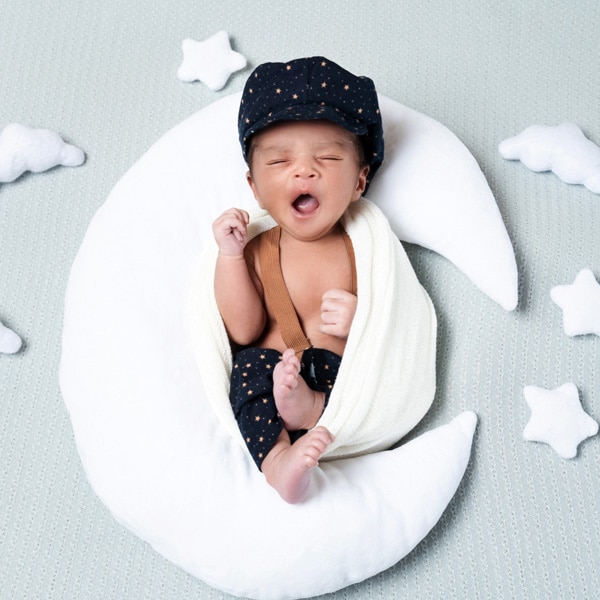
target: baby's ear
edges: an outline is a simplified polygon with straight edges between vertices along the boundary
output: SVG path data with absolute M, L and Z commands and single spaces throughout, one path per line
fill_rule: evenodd
M 367 179 L 370 168 L 367 164 L 360 171 L 358 175 L 357 185 L 356 187 L 355 194 L 353 198 L 354 201 L 358 200 L 364 192 L 366 188 Z
M 251 189 L 254 196 L 257 202 L 262 209 L 264 207 L 263 206 L 259 197 L 257 189 L 253 179 L 252 174 L 250 170 L 248 170 L 246 174 L 246 180 Z

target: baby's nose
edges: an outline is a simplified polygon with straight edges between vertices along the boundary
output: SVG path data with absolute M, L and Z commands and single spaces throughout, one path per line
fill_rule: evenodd
M 309 159 L 302 159 L 297 161 L 294 173 L 295 178 L 306 178 L 315 177 L 316 173 L 315 166 L 313 161 Z

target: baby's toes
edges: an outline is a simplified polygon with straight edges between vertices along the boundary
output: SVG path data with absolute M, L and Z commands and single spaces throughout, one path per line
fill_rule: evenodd
M 284 379 L 284 384 L 291 389 L 295 389 L 298 385 L 298 378 L 296 373 L 295 372 L 293 373 L 286 373 Z
M 290 359 L 284 362 L 284 367 L 285 371 L 289 373 L 293 373 L 294 375 L 298 375 L 300 371 L 300 362 L 294 354 Z
M 314 435 L 315 439 L 319 439 L 326 447 L 334 441 L 334 437 L 329 431 L 329 430 L 322 426 L 319 426 L 315 428 L 310 432 Z

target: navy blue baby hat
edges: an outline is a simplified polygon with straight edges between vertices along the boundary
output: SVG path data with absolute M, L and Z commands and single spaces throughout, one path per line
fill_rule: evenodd
M 238 117 L 238 130 L 244 158 L 247 159 L 248 142 L 253 134 L 274 123 L 283 121 L 322 120 L 330 121 L 361 137 L 370 169 L 367 181 L 367 187 L 383 161 L 384 153 L 383 130 L 377 95 L 373 81 L 367 77 L 355 75 L 322 56 L 296 59 L 286 63 L 265 63 L 258 66 L 248 78 L 242 96 Z

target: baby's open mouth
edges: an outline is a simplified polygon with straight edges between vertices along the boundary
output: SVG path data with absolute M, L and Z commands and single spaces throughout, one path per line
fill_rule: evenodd
M 293 202 L 293 206 L 295 210 L 303 214 L 308 214 L 312 212 L 318 208 L 319 204 L 318 200 L 315 197 L 308 194 L 302 194 Z

